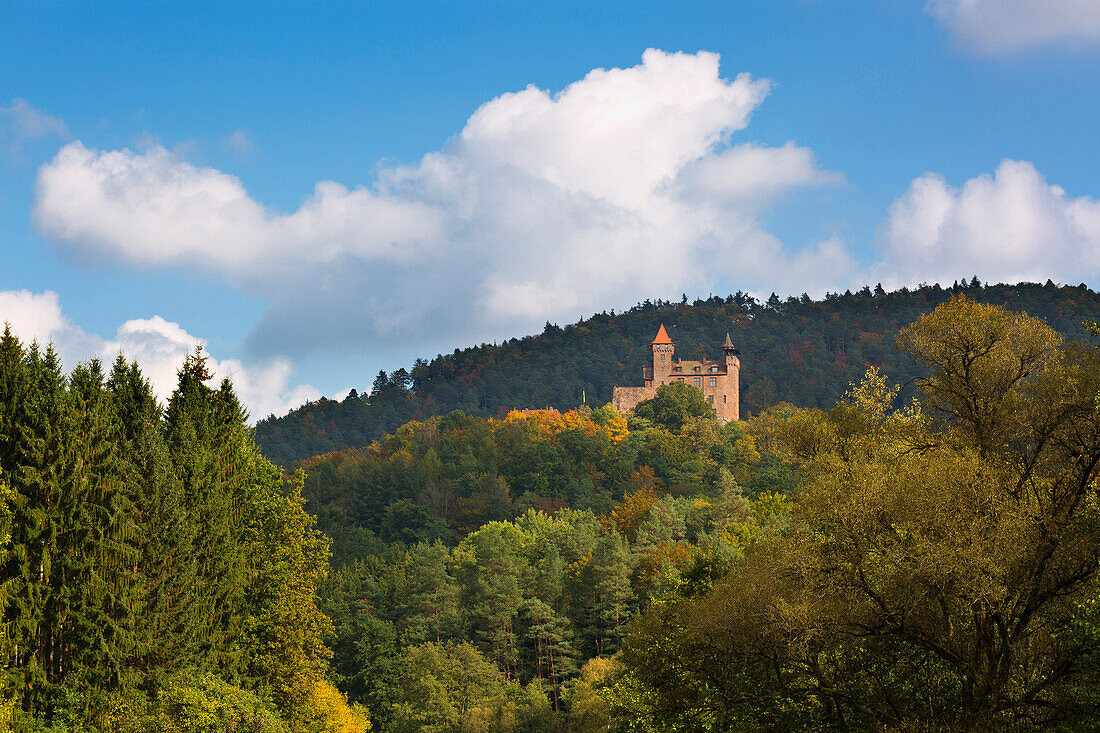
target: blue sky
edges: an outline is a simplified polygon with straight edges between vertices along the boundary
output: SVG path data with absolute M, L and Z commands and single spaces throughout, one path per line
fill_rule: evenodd
M 10 1 L 0 6 L 0 314 L 23 338 L 54 341 L 68 362 L 122 351 L 140 360 L 163 393 L 183 353 L 201 341 L 221 373 L 232 376 L 256 416 L 370 383 L 374 375 L 459 346 L 516 336 L 651 297 L 749 291 L 814 294 L 877 282 L 890 287 L 973 275 L 992 281 L 1035 279 L 1100 285 L 1100 145 L 1100 2 L 1096 0 L 729 0 L 720 3 L 334 2 L 111 3 Z

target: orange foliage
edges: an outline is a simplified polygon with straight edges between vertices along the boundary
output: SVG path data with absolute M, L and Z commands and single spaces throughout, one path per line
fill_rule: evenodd
M 611 442 L 618 444 L 626 437 L 625 422 L 621 425 L 617 423 L 601 426 L 595 423 L 590 416 L 574 410 L 561 413 L 556 410 L 511 410 L 503 420 L 503 424 L 508 425 L 524 422 L 535 431 L 538 436 L 544 438 L 556 437 L 565 431 L 577 430 L 591 436 L 606 435 Z
M 670 564 L 679 570 L 683 570 L 692 560 L 695 556 L 696 548 L 687 544 L 672 544 L 662 543 L 652 549 L 641 558 L 635 571 L 641 587 L 647 587 L 656 577 L 666 563 Z
M 616 530 L 627 537 L 631 542 L 635 540 L 638 528 L 647 516 L 653 504 L 657 502 L 658 497 L 653 488 L 645 487 L 625 496 L 623 500 L 612 512 L 608 520 L 608 524 L 613 524 Z

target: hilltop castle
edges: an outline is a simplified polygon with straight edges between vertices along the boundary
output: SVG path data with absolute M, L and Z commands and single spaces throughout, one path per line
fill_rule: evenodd
M 739 420 L 739 352 L 733 345 L 728 333 L 722 347 L 723 361 L 683 361 L 674 359 L 674 344 L 662 324 L 652 344 L 652 365 L 643 367 L 643 387 L 613 387 L 612 405 L 622 413 L 631 410 L 640 402 L 655 397 L 658 386 L 678 381 L 699 388 L 714 407 L 717 418 L 721 421 Z

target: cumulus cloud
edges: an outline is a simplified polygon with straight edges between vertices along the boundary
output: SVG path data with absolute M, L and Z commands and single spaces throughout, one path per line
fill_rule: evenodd
M 948 282 L 975 272 L 990 282 L 1044 281 L 1048 278 L 1074 283 L 1100 276 L 1100 202 L 1088 197 L 1070 197 L 1060 186 L 1048 184 L 1030 162 L 1004 160 L 993 175 L 982 175 L 966 181 L 960 188 L 951 187 L 941 176 L 929 173 L 914 180 L 905 194 L 892 204 L 878 237 L 885 261 L 875 269 L 883 281 L 904 284 L 926 281 Z
M 818 169 L 813 153 L 792 143 L 776 148 L 733 141 L 769 92 L 770 82 L 745 75 L 723 78 L 716 53 L 668 53 L 650 49 L 637 67 L 594 70 L 555 94 L 533 86 L 494 98 L 477 109 L 447 146 L 410 165 L 385 165 L 369 188 L 322 182 L 292 213 L 274 212 L 250 197 L 239 179 L 219 170 L 197 167 L 159 146 L 143 153 L 94 150 L 74 141 L 39 169 L 33 213 L 37 227 L 64 248 L 140 266 L 188 265 L 212 270 L 240 289 L 267 299 L 270 307 L 252 335 L 252 344 L 267 352 L 368 344 L 383 354 L 390 346 L 430 349 L 511 334 L 648 297 L 670 297 L 727 279 L 745 288 L 768 287 L 799 270 L 809 279 L 797 285 L 799 291 L 826 288 L 852 265 L 846 251 L 833 241 L 791 253 L 763 229 L 761 216 L 789 191 L 838 182 L 840 176 Z
M 26 343 L 52 344 L 66 367 L 91 358 L 98 358 L 108 366 L 120 352 L 129 360 L 136 360 L 158 396 L 166 400 L 176 385 L 177 371 L 184 360 L 197 346 L 205 346 L 205 341 L 190 334 L 178 324 L 156 316 L 146 319 L 129 320 L 119 326 L 113 337 L 105 339 L 85 332 L 70 322 L 63 313 L 57 294 L 49 291 L 41 293 L 22 291 L 0 291 L 0 323 L 8 323 L 14 334 Z M 311 385 L 290 386 L 294 365 L 285 358 L 247 365 L 236 359 L 219 360 L 211 356 L 207 363 L 216 378 L 230 377 L 242 402 L 254 418 L 261 418 L 273 413 L 281 414 L 322 395 Z
M 925 9 L 946 26 L 957 40 L 981 53 L 992 54 L 1003 54 L 1034 46 L 1061 44 L 1082 45 L 1100 41 L 1100 11 L 1095 0 L 929 0 Z
M 85 250 L 139 265 L 197 264 L 232 275 L 270 273 L 284 265 L 290 270 L 304 263 L 328 264 L 344 253 L 362 258 L 401 258 L 411 248 L 441 233 L 433 213 L 420 204 L 376 195 L 362 188 L 350 190 L 336 183 L 322 182 L 294 214 L 280 215 L 269 212 L 248 196 L 238 178 L 213 169 L 194 167 L 159 145 L 142 154 L 126 150 L 103 152 L 90 150 L 78 141 L 68 144 L 38 172 L 32 215 L 37 226 L 46 235 Z
M 0 106 L 0 147 L 11 153 L 19 153 L 28 142 L 49 137 L 68 138 L 70 134 L 64 120 L 49 115 L 33 106 L 25 99 L 13 98 L 8 106 Z

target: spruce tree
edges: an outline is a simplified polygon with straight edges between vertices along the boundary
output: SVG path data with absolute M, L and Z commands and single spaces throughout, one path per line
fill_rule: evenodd
M 13 491 L 12 558 L 5 568 L 5 581 L 11 579 L 11 603 L 6 611 L 12 648 L 10 671 L 15 686 L 20 692 L 22 710 L 29 712 L 45 709 L 52 693 L 67 671 L 61 629 L 67 621 L 71 600 L 66 589 L 58 589 L 53 574 L 59 552 L 60 508 L 63 502 L 65 465 L 71 456 L 71 414 L 59 360 L 51 347 L 43 355 L 34 343 L 19 360 L 19 343 L 5 335 L 3 367 L 24 384 L 7 395 L 6 465 L 1 467 L 8 473 Z
M 57 510 L 59 551 L 52 578 L 54 597 L 64 598 L 65 614 L 59 630 L 68 683 L 88 692 L 112 689 L 122 684 L 133 651 L 132 616 L 140 592 L 135 567 L 137 562 L 135 512 L 122 460 L 118 453 L 118 431 L 100 364 L 97 360 L 74 368 L 69 381 L 72 438 L 64 465 L 61 497 Z
M 237 500 L 240 444 L 244 436 L 243 417 L 239 412 L 231 423 L 227 420 L 231 406 L 206 384 L 212 376 L 199 349 L 179 369 L 177 388 L 170 398 L 165 417 L 166 440 L 174 471 L 180 482 L 189 521 L 197 530 L 191 547 L 195 563 L 195 583 L 189 623 L 194 652 L 193 664 L 221 673 L 233 681 L 243 672 L 245 663 L 235 622 L 245 603 L 246 567 L 237 518 Z
M 189 517 L 181 483 L 175 476 L 162 430 L 162 411 L 147 380 L 143 377 L 136 363 L 127 363 L 120 355 L 115 361 L 107 384 L 113 403 L 113 411 L 119 426 L 120 453 L 123 457 L 124 480 L 130 486 L 137 527 L 135 546 L 137 553 L 136 570 L 141 580 L 140 597 L 135 603 L 133 620 L 134 648 L 132 664 L 144 675 L 155 679 L 166 672 L 182 668 L 197 658 L 198 631 L 203 625 L 195 617 L 196 562 L 193 547 L 196 530 Z

